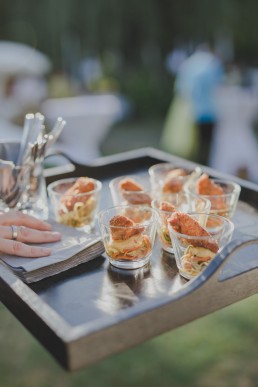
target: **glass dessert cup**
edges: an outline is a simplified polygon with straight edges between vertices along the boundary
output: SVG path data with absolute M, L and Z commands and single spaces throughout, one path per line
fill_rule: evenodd
M 98 216 L 98 220 L 107 256 L 108 256 L 110 264 L 118 268 L 125 269 L 134 269 L 142 267 L 149 262 L 155 239 L 157 215 L 154 209 L 140 206 L 138 206 L 138 219 L 142 220 L 139 222 L 134 222 L 131 218 L 127 217 L 131 210 L 131 206 L 117 206 L 101 211 Z M 136 205 L 132 210 L 136 211 Z
M 199 194 L 196 188 L 196 181 L 190 183 L 185 185 L 185 193 L 192 193 L 196 194 L 201 197 L 207 199 L 211 202 L 211 206 L 210 213 L 219 215 L 231 219 L 235 212 L 239 197 L 241 189 L 240 185 L 234 182 L 222 179 L 211 179 L 212 182 L 221 187 L 224 193 L 223 194 L 213 195 L 214 194 L 209 195 Z
M 196 234 L 190 228 L 188 234 L 184 234 L 176 231 L 169 223 L 168 226 L 169 232 L 173 244 L 176 263 L 181 276 L 187 279 L 192 279 L 198 275 L 208 266 L 211 261 L 222 249 L 226 245 L 230 242 L 234 229 L 234 224 L 229 219 L 219 215 L 200 213 L 190 213 L 189 216 L 194 219 L 207 231 L 209 235 L 201 236 L 195 236 Z
M 162 248 L 169 253 L 174 253 L 174 251 L 168 227 L 167 221 L 173 211 L 171 211 L 169 204 L 173 206 L 176 211 L 185 212 L 200 212 L 209 213 L 210 209 L 210 201 L 206 199 L 193 194 L 187 194 L 183 192 L 178 192 L 180 193 L 167 195 L 161 198 L 152 200 L 152 207 L 156 210 L 158 215 L 157 232 Z
M 165 194 L 176 193 L 183 191 L 184 185 L 191 179 L 195 179 L 201 174 L 201 170 L 198 166 L 195 170 L 191 170 L 181 166 L 175 165 L 171 163 L 159 163 L 150 167 L 148 171 L 150 178 L 152 192 L 154 197 L 159 197 Z
M 50 201 L 51 209 L 55 220 L 60 223 L 90 232 L 95 224 L 99 204 L 100 194 L 102 186 L 101 182 L 92 178 L 69 178 L 56 181 L 48 185 L 47 189 Z M 77 187 L 77 189 L 73 189 L 78 182 L 78 181 L 82 181 L 87 184 L 86 192 Z M 80 180 L 82 179 L 88 179 L 86 180 Z
M 151 199 L 152 201 L 151 193 L 151 189 L 149 181 L 145 176 L 135 175 L 127 175 L 123 176 L 120 176 L 111 180 L 109 186 L 114 206 L 123 205 L 140 205 L 144 206 L 151 207 Z

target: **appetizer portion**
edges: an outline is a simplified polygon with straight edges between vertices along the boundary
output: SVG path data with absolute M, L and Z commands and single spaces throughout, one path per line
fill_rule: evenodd
M 161 211 L 170 212 L 174 212 L 175 210 L 175 206 L 169 202 L 167 201 L 161 201 L 159 208 Z
M 225 193 L 222 187 L 211 179 L 205 172 L 197 181 L 196 186 L 196 190 L 197 194 L 202 195 L 208 196 L 211 203 L 211 213 L 217 213 L 223 216 L 228 216 L 229 208 L 228 210 L 225 197 Z
M 219 245 L 217 240 L 204 228 L 196 220 L 186 213 L 174 212 L 168 220 L 168 222 L 172 229 L 177 233 L 175 238 L 178 250 L 177 252 L 180 263 L 180 270 L 185 278 L 190 278 L 198 274 L 207 266 L 217 253 L 219 249 Z
M 81 227 L 86 225 L 92 222 L 97 204 L 97 200 L 94 194 L 94 190 L 97 188 L 94 179 L 86 177 L 80 177 L 75 181 L 73 185 L 66 190 L 61 197 L 60 204 L 58 212 L 59 222 L 69 226 L 76 227 Z
M 135 205 L 145 205 L 150 206 L 151 204 L 151 196 L 147 193 L 145 192 L 144 188 L 133 179 L 131 178 L 126 178 L 120 181 L 119 188 L 121 190 L 121 194 L 123 198 L 127 201 L 127 203 Z
M 187 238 L 185 241 L 186 244 L 192 244 L 193 246 L 197 246 L 204 247 L 213 251 L 216 252 L 218 251 L 218 244 L 216 240 L 212 238 L 211 234 L 199 224 L 197 220 L 193 219 L 189 214 L 178 212 L 173 212 L 168 221 L 168 222 L 176 232 L 181 234 L 186 235 L 191 237 L 191 239 Z M 200 237 L 210 237 L 202 239 Z M 197 239 L 194 237 L 199 237 Z
M 121 206 L 116 206 L 100 211 L 98 215 L 98 219 L 105 248 L 110 264 L 118 268 L 125 269 L 136 269 L 144 266 L 149 262 L 155 239 L 157 219 L 157 213 L 152 207 L 129 205 L 128 206 L 120 205 Z M 140 221 L 136 222 L 131 218 L 125 214 L 135 210 L 137 208 Z
M 166 194 L 171 193 L 177 193 L 182 191 L 185 180 L 186 179 L 182 179 L 188 175 L 188 174 L 186 170 L 181 168 L 177 168 L 168 172 L 164 180 L 163 185 L 162 191 Z
M 160 227 L 158 229 L 158 234 L 163 248 L 168 251 L 170 252 L 171 247 L 172 249 L 172 244 L 168 227 L 167 221 L 171 214 L 175 211 L 176 211 L 176 207 L 172 204 L 167 201 L 161 201 L 158 208 L 159 210 L 160 223 Z
M 185 184 L 191 179 L 196 179 L 200 174 L 201 169 L 199 167 L 192 170 L 182 166 L 171 163 L 162 162 L 164 163 L 153 164 L 148 170 L 149 175 L 152 188 L 153 196 L 157 198 L 165 196 L 169 194 L 175 194 L 183 191 Z
M 122 215 L 116 215 L 110 219 L 109 225 L 110 227 L 110 235 L 109 239 L 106 243 L 106 249 L 107 253 L 112 259 L 117 260 L 136 260 L 144 258 L 150 254 L 151 250 L 151 242 L 148 236 L 145 232 L 145 227 L 136 224 L 134 221 L 127 217 Z
M 233 181 L 225 179 L 210 178 L 207 173 L 203 173 L 200 177 L 190 181 L 184 188 L 186 193 L 196 194 L 198 196 L 209 200 L 211 206 L 210 211 L 211 214 L 216 214 L 228 218 L 232 218 L 235 212 L 241 190 L 241 186 Z
M 206 173 L 200 176 L 200 177 L 197 181 L 197 192 L 198 194 L 207 195 L 223 195 L 224 193 L 223 188 L 219 186 L 219 185 L 212 181 Z

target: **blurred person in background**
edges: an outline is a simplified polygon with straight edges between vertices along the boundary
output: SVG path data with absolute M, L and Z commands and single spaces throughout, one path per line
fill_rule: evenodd
M 166 69 L 174 76 L 176 75 L 183 62 L 186 60 L 187 56 L 188 56 L 187 51 L 183 46 L 177 46 L 179 47 L 175 47 L 167 56 L 165 62 Z
M 209 164 L 209 158 L 213 135 L 217 119 L 215 105 L 215 95 L 216 89 L 223 79 L 224 71 L 223 66 L 220 60 L 212 51 L 209 45 L 203 44 L 196 49 L 196 51 L 183 62 L 178 72 L 175 87 L 176 92 L 188 99 L 192 107 L 194 123 L 196 123 L 198 140 L 197 153 L 197 160 L 200 164 L 207 165 Z
M 210 165 L 215 168 L 223 172 L 235 175 L 258 183 L 258 141 L 254 131 L 254 125 L 258 117 L 258 96 L 254 91 L 252 85 L 247 82 L 247 72 L 242 70 L 236 64 L 230 67 L 224 82 L 217 90 L 216 95 L 217 124 L 211 154 Z
M 86 57 L 80 62 L 79 67 L 79 72 L 80 78 L 83 88 L 83 90 L 87 92 L 91 91 L 92 85 L 97 81 L 103 76 L 103 73 L 101 64 L 100 60 L 96 57 Z
M 202 43 L 194 52 L 194 53 L 186 58 L 178 69 L 176 76 L 174 90 L 174 96 L 166 119 L 161 141 L 162 148 L 167 151 L 185 158 L 193 159 L 203 165 L 208 165 L 211 145 L 215 126 L 217 118 L 215 108 L 215 92 L 217 87 L 223 79 L 224 71 L 223 66 L 219 58 L 213 53 L 208 45 Z

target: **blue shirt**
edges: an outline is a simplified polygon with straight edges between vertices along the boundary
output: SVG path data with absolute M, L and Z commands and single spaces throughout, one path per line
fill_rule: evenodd
M 216 120 L 215 99 L 215 94 L 216 88 L 221 81 L 223 76 L 223 68 L 220 62 L 212 53 L 199 51 L 188 58 L 182 65 L 179 71 L 175 86 L 177 92 L 191 101 L 196 122 L 210 122 Z

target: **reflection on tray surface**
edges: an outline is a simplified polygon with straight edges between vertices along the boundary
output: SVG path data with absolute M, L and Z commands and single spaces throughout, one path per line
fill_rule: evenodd
M 103 284 L 100 297 L 97 301 L 97 307 L 109 314 L 112 314 L 122 309 L 125 309 L 145 300 L 158 298 L 170 294 L 174 293 L 187 284 L 187 281 L 180 276 L 177 269 L 173 255 L 164 252 L 158 245 L 156 251 L 155 251 L 157 258 L 153 259 L 152 262 L 140 268 L 132 270 L 125 270 L 114 267 L 110 264 L 107 269 L 107 273 L 104 275 Z

